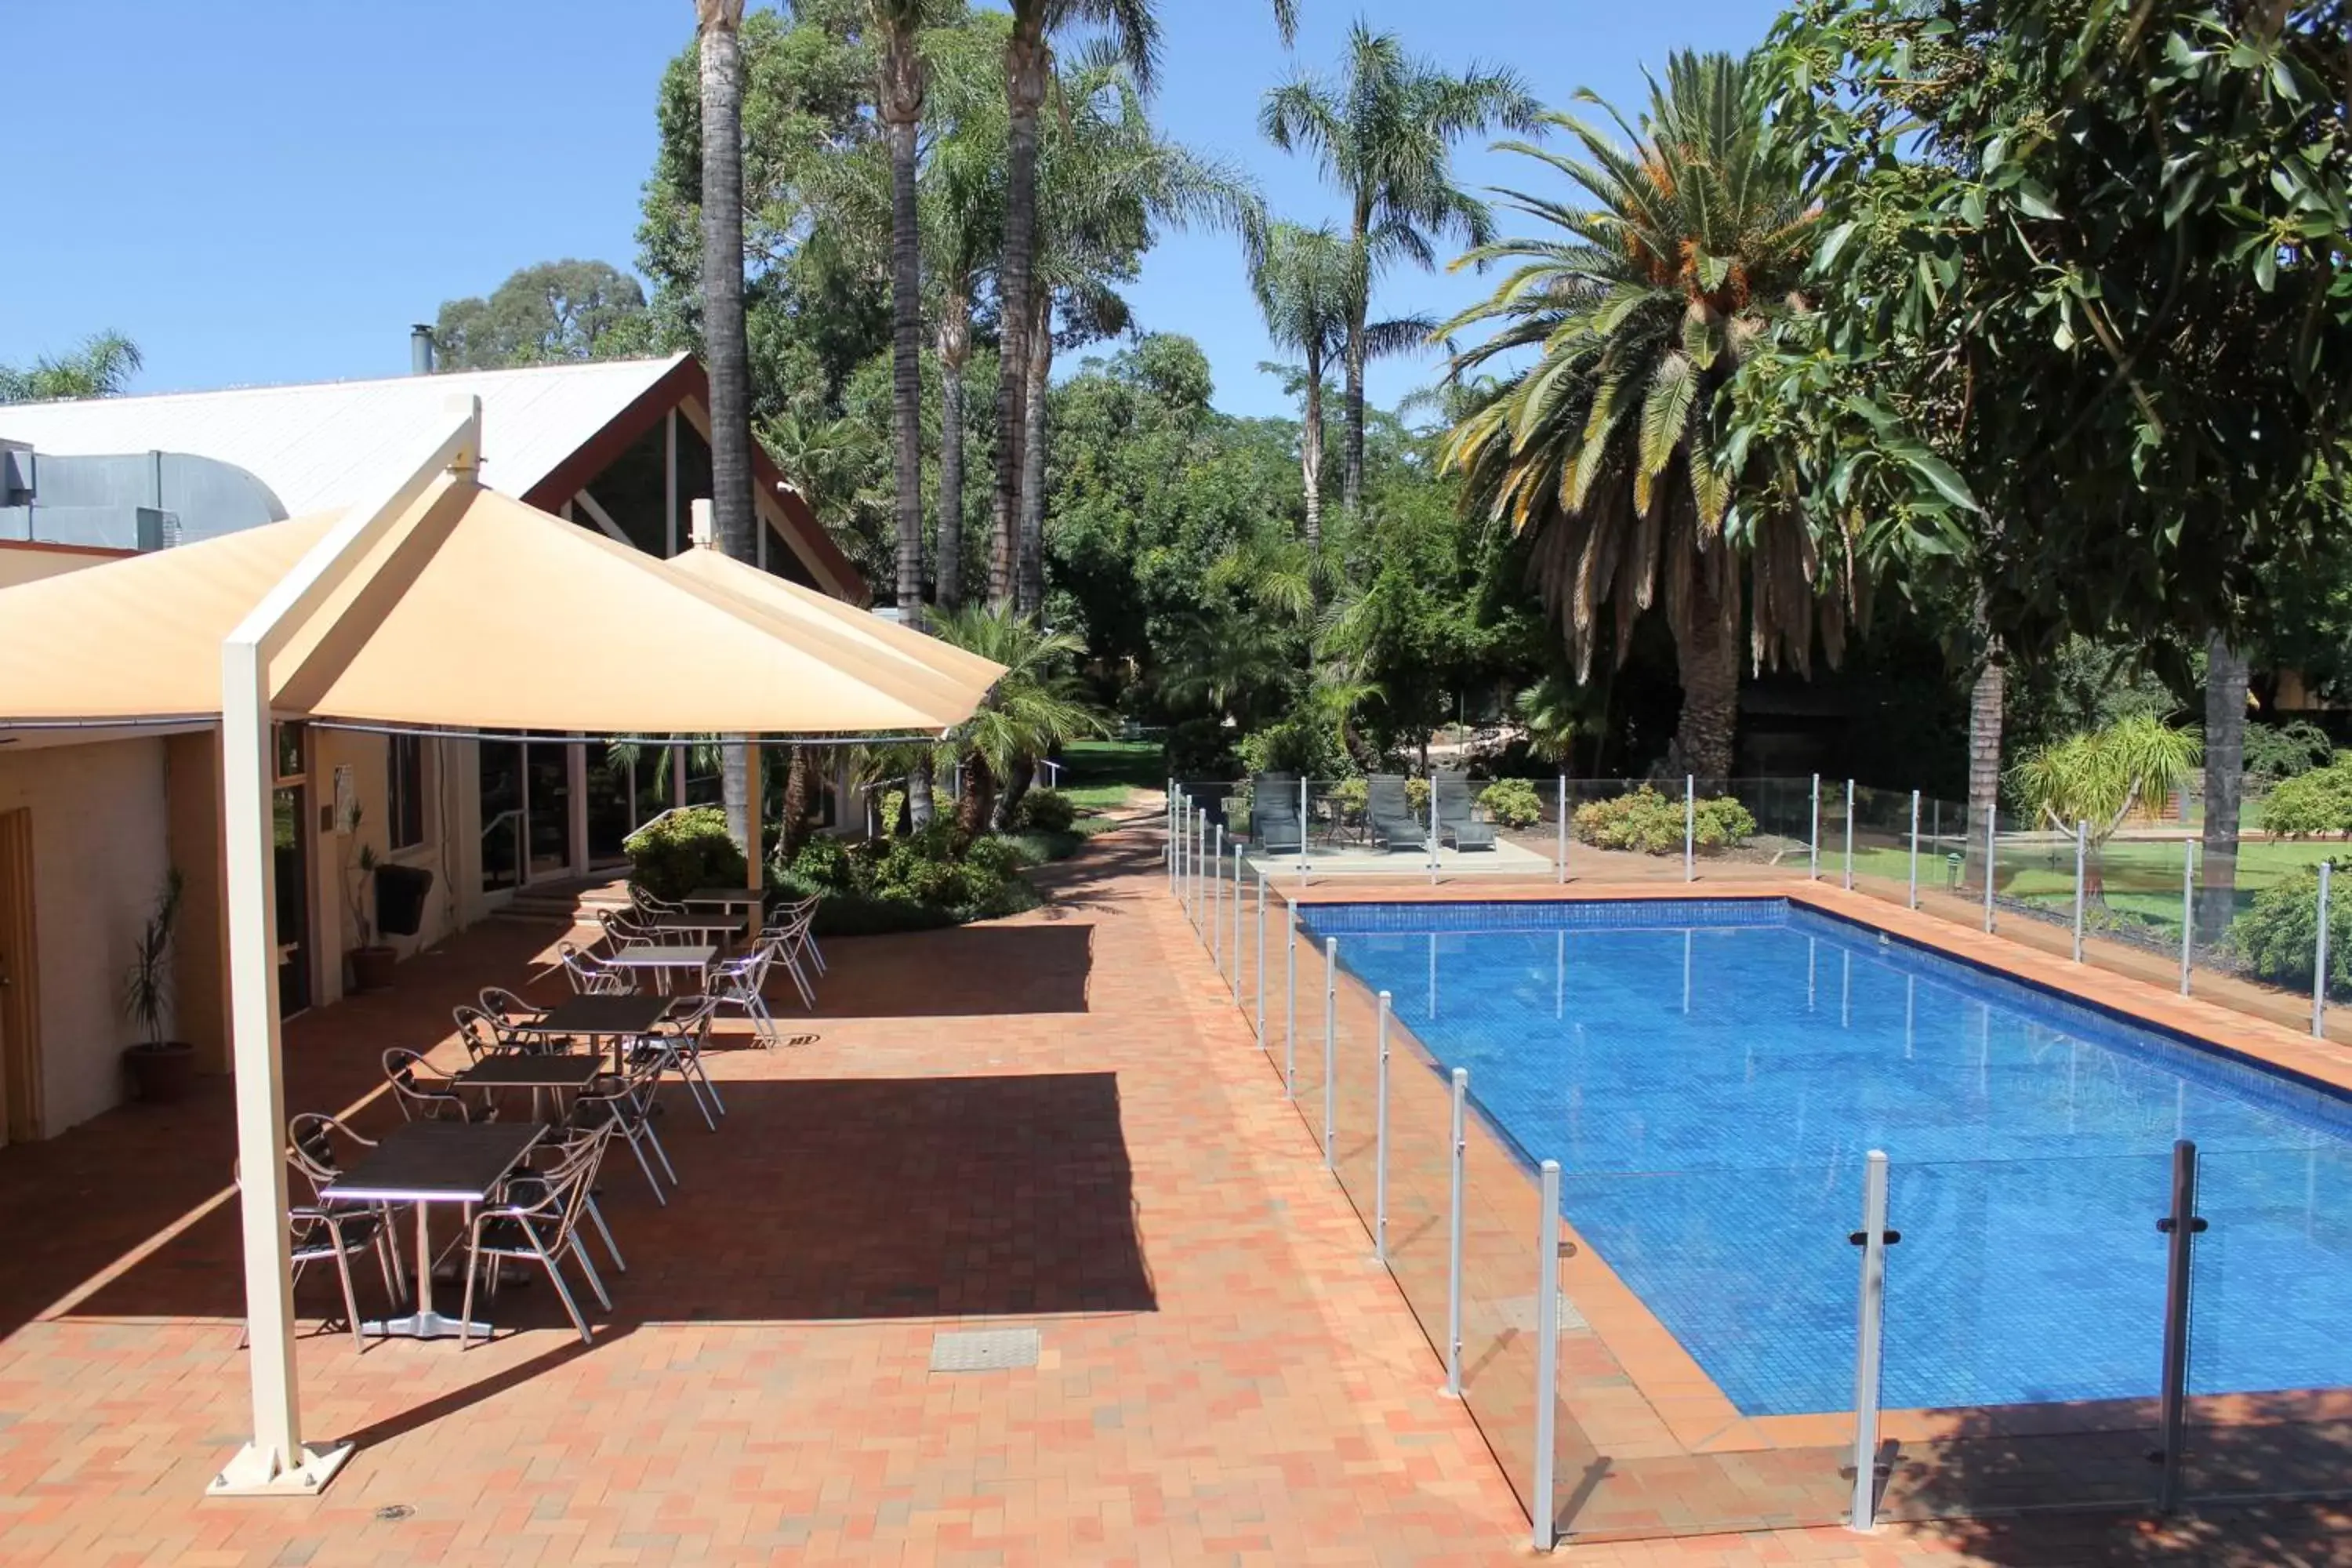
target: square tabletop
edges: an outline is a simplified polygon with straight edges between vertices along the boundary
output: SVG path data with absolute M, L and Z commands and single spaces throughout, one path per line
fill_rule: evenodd
M 753 908 L 761 904 L 765 897 L 764 889 L 736 888 L 704 888 L 695 889 L 677 901 L 691 905 L 713 905 L 727 908 Z
M 511 1021 L 509 1026 L 514 1032 L 544 1035 L 598 1036 L 647 1033 L 668 1014 L 677 999 L 665 996 L 590 994 L 563 999 L 537 1019 Z
M 714 944 L 632 943 L 607 956 L 603 962 L 625 966 L 667 968 L 698 967 L 709 963 L 717 954 Z
M 586 1087 L 603 1070 L 605 1058 L 601 1053 L 517 1053 L 488 1057 L 453 1076 L 452 1083 L 470 1088 L 514 1088 L 578 1089 Z
M 548 1131 L 544 1123 L 416 1121 L 393 1127 L 383 1140 L 320 1194 L 325 1200 L 483 1202 Z
M 646 928 L 661 931 L 696 932 L 720 931 L 739 934 L 747 923 L 747 916 L 730 911 L 701 914 L 690 913 L 663 913 L 638 917 L 638 923 Z

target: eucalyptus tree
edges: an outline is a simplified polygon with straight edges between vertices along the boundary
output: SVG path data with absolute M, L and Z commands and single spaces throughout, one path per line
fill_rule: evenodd
M 1343 505 L 1351 514 L 1361 506 L 1364 471 L 1364 369 L 1372 350 L 1369 322 L 1370 290 L 1383 267 L 1400 259 L 1425 268 L 1435 265 L 1434 241 L 1453 238 L 1481 246 L 1492 237 L 1486 205 L 1454 184 L 1450 154 L 1456 144 L 1497 124 L 1522 132 L 1536 128 L 1540 109 L 1513 71 L 1471 68 L 1456 76 L 1407 52 L 1394 34 L 1376 33 L 1360 20 L 1351 27 L 1340 72 L 1331 77 L 1303 73 L 1266 93 L 1261 107 L 1260 129 L 1278 148 L 1309 152 L 1349 201 L 1351 292 L 1344 348 Z
M 127 390 L 130 380 L 143 365 L 142 353 L 131 340 L 116 331 L 93 333 L 74 350 L 59 357 L 38 357 L 28 366 L 0 365 L 0 404 L 43 400 L 117 395 Z
M 1465 496 L 1517 531 L 1535 533 L 1535 573 L 1580 678 L 1591 668 L 1606 610 L 1613 610 L 1615 658 L 1624 659 L 1639 616 L 1660 601 L 1675 643 L 1683 704 L 1670 765 L 1719 779 L 1731 773 L 1743 608 L 1756 664 L 1784 658 L 1807 669 L 1817 620 L 1830 656 L 1841 652 L 1849 601 L 1823 586 L 1846 574 L 1843 535 L 1817 536 L 1802 517 L 1737 494 L 1746 456 L 1724 450 L 1728 387 L 1746 349 L 1790 303 L 1816 237 L 1793 166 L 1778 155 L 1767 135 L 1757 79 L 1740 59 L 1677 52 L 1636 126 L 1608 111 L 1630 149 L 1570 115 L 1545 117 L 1582 149 L 1581 158 L 1517 142 L 1504 145 L 1568 181 L 1565 197 L 1507 191 L 1513 206 L 1549 232 L 1484 245 L 1457 263 L 1510 263 L 1490 299 L 1458 316 L 1446 330 L 1493 329 L 1486 342 L 1454 357 L 1456 376 L 1526 350 L 1536 357 L 1454 428 L 1444 461 L 1469 476 Z

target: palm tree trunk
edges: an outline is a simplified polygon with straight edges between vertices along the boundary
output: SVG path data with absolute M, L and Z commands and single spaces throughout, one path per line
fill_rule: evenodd
M 777 857 L 788 865 L 806 841 L 811 801 L 815 787 L 814 770 L 808 747 L 798 745 L 791 746 L 778 837 Z
M 1029 325 L 1029 370 L 1024 403 L 1022 492 L 1020 516 L 1020 554 L 1016 609 L 1024 615 L 1037 616 L 1042 612 L 1043 584 L 1042 526 L 1045 489 L 1047 396 L 1053 353 L 1050 291 L 1041 287 L 1034 289 L 1036 300 Z
M 942 393 L 939 469 L 935 600 L 942 613 L 960 609 L 962 570 L 961 532 L 964 470 L 963 426 L 964 371 L 970 346 L 970 297 L 960 289 L 951 289 L 942 305 L 937 340 Z
M 881 112 L 888 129 L 892 195 L 893 416 L 896 526 L 896 599 L 902 624 L 919 627 L 923 624 L 922 531 L 919 443 L 921 300 L 917 195 L 918 162 L 917 132 L 923 104 L 924 84 L 911 22 L 902 19 L 889 28 L 882 73 Z M 907 808 L 916 828 L 928 826 L 934 814 L 929 767 L 919 762 L 907 777 Z
M 1361 276 L 1351 298 L 1344 355 L 1343 510 L 1351 519 L 1360 513 L 1363 491 L 1365 403 L 1364 395 L 1365 339 L 1370 291 L 1370 266 L 1364 258 L 1370 218 L 1369 201 L 1358 201 L 1352 236 Z
M 1668 752 L 1671 771 L 1720 783 L 1730 778 L 1738 700 L 1738 617 L 1726 614 L 1724 574 L 1708 560 L 1694 564 L 1685 624 L 1675 627 L 1679 678 L 1683 697 L 1676 733 Z
M 999 276 L 999 297 L 1014 302 L 1030 297 L 1036 199 L 1035 178 L 1039 110 L 1045 90 L 1046 59 L 1042 36 L 1045 19 L 1044 0 L 1016 0 L 1014 26 L 1005 53 L 1009 121 L 1004 247 Z M 995 412 L 997 440 L 992 513 L 991 596 L 997 605 L 1013 604 L 1017 588 L 1016 532 L 1019 524 L 1028 361 L 1028 312 L 1016 307 L 1002 313 L 1000 373 Z
M 1998 634 L 1986 632 L 1981 664 L 1972 687 L 1969 715 L 1967 858 L 1975 861 L 1985 856 L 1985 827 L 1997 816 L 2005 707 L 2005 648 Z M 1981 867 L 1984 877 L 1992 878 L 1998 868 L 1987 863 Z M 1983 608 L 1980 595 L 1978 615 L 1982 626 Z
M 1323 458 L 1322 365 L 1320 353 L 1311 348 L 1307 356 L 1307 383 L 1301 447 L 1301 458 L 1305 513 L 1304 532 L 1311 554 L 1319 553 L 1321 525 L 1320 474 Z
M 700 200 L 702 325 L 709 379 L 713 517 L 719 546 L 738 562 L 756 560 L 757 536 L 751 479 L 748 346 L 744 318 L 741 167 L 741 0 L 698 0 L 698 83 L 702 130 Z M 736 739 L 724 746 L 721 767 L 722 798 L 730 834 L 750 851 L 755 805 L 749 798 L 749 767 L 744 742 Z
M 958 801 L 957 823 L 960 828 L 968 835 L 976 836 L 984 831 L 990 819 L 995 793 L 993 778 L 985 761 L 975 752 L 965 757 L 962 773 L 962 790 Z
M 2235 915 L 2235 878 L 2242 789 L 2242 752 L 2249 674 L 2248 662 L 2218 634 L 2209 637 L 2203 758 L 2204 795 L 2199 894 L 2196 902 L 2199 942 L 2207 945 L 2221 939 Z

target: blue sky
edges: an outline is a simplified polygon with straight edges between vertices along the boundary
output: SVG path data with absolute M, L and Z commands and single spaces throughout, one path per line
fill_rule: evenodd
M 107 326 L 129 332 L 147 353 L 142 391 L 396 374 L 407 368 L 406 325 L 431 319 L 444 298 L 486 291 L 519 265 L 567 255 L 633 263 L 637 200 L 654 145 L 653 95 L 663 63 L 692 36 L 691 0 L 407 0 L 375 5 L 264 0 L 194 6 L 182 0 L 13 0 L 8 7 L 10 195 L 16 230 L 0 263 L 0 362 L 19 363 Z M 1640 71 L 1678 46 L 1741 48 L 1759 39 L 1778 7 L 1765 0 L 1685 0 L 1673 6 L 1580 0 L 1300 0 L 1306 19 L 1295 56 L 1280 49 L 1264 0 L 1160 0 L 1167 47 L 1159 113 L 1172 134 L 1247 166 L 1278 215 L 1313 221 L 1342 216 L 1308 162 L 1279 153 L 1255 135 L 1259 95 L 1297 66 L 1326 67 L 1359 14 L 1442 63 L 1509 63 L 1554 104 L 1586 85 L 1629 107 L 1642 89 Z M 1269 355 L 1230 239 L 1175 235 L 1151 254 L 1131 296 L 1144 327 L 1191 333 L 1211 355 L 1221 406 L 1243 414 L 1283 412 L 1277 385 L 1255 367 Z M 1475 278 L 1398 274 L 1382 288 L 1382 310 L 1451 312 L 1481 292 Z M 1432 366 L 1400 361 L 1374 371 L 1372 396 L 1389 403 L 1431 377 Z M 1466 185 L 1519 178 L 1514 160 L 1475 146 L 1459 160 Z

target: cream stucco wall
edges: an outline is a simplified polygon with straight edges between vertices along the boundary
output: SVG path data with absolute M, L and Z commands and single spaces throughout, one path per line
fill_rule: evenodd
M 124 979 L 138 935 L 163 886 L 169 865 L 163 739 L 139 739 L 0 750 L 0 810 L 29 808 L 32 823 L 43 1078 L 42 1131 L 50 1137 L 113 1106 L 124 1093 L 120 1055 L 135 1032 L 121 1007 Z
M 322 1003 L 344 995 L 348 979 L 342 955 L 359 942 L 356 900 L 366 896 L 355 866 L 360 845 L 372 847 L 378 861 L 429 869 L 434 879 L 416 936 L 382 937 L 405 959 L 471 922 L 458 850 L 464 826 L 454 797 L 476 793 L 471 766 L 454 772 L 450 742 L 427 742 L 424 748 L 424 842 L 394 853 L 389 848 L 389 738 L 382 734 L 314 728 L 310 732 L 310 822 L 320 968 L 315 994 Z M 361 809 L 356 833 L 342 833 L 335 816 L 338 769 L 348 769 L 349 795 Z

